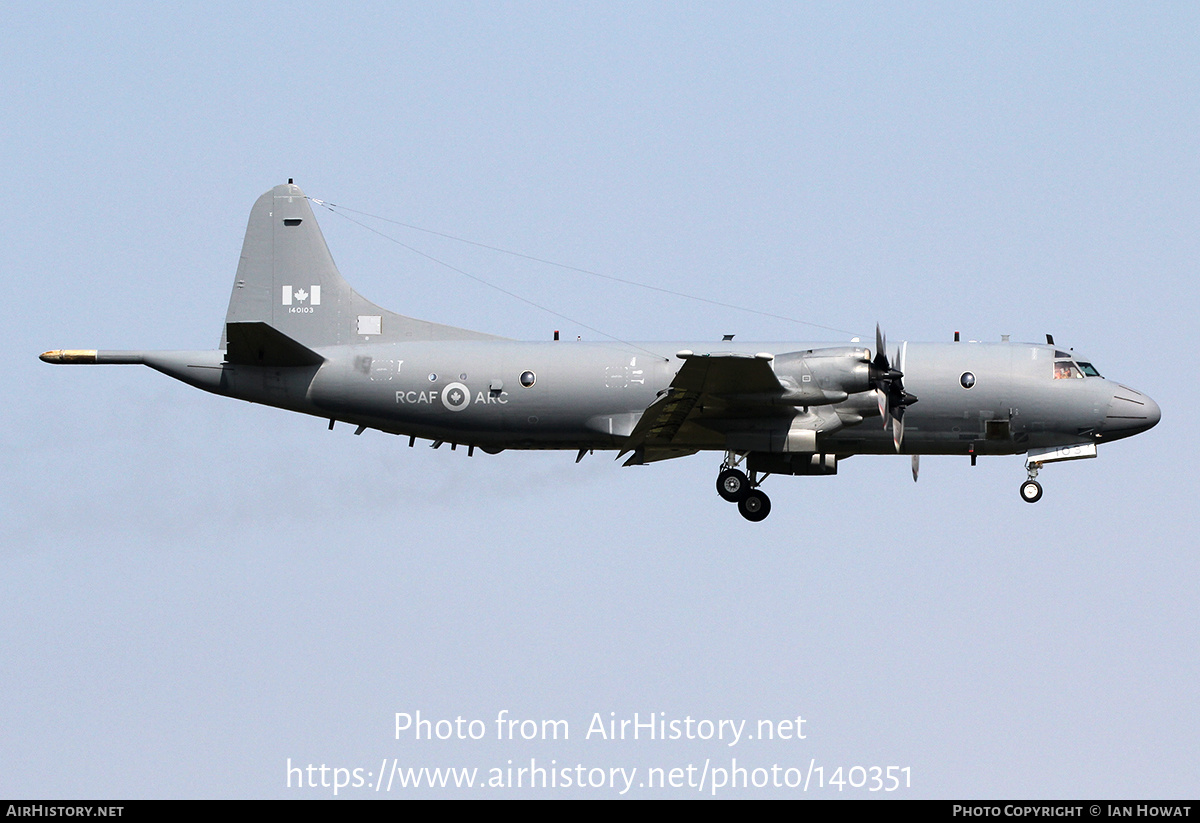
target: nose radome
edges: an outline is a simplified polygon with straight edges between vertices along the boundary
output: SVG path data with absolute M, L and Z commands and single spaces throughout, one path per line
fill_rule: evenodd
M 1126 437 L 1146 431 L 1155 426 L 1161 420 L 1161 410 L 1157 403 L 1148 396 L 1119 383 L 1108 408 L 1104 426 L 1105 433 L 1111 438 Z
M 1157 403 L 1147 396 L 1143 396 L 1147 406 L 1147 429 L 1151 428 L 1157 424 L 1161 419 L 1161 409 Z

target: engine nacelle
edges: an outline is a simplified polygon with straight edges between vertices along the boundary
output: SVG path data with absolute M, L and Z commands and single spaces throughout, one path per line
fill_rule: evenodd
M 774 369 L 781 382 L 790 383 L 802 391 L 817 389 L 826 394 L 844 393 L 850 395 L 871 390 L 870 350 L 860 347 L 832 347 L 827 348 L 776 355 Z

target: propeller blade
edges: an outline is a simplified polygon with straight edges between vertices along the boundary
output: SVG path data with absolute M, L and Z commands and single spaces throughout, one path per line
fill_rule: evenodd
M 891 425 L 896 448 L 899 452 L 903 436 L 903 414 L 905 407 L 916 402 L 916 398 L 906 393 L 903 383 L 904 372 L 899 368 L 903 351 L 903 347 L 897 347 L 894 360 L 890 361 L 886 354 L 886 338 L 878 322 L 876 328 L 876 338 L 877 352 L 871 363 L 871 382 L 877 393 L 877 399 L 884 429 Z
M 913 481 L 917 483 L 919 471 L 919 454 L 914 454 L 911 461 Z

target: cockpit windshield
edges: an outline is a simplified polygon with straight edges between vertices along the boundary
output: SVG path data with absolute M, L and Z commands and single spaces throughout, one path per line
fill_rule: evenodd
M 1054 367 L 1054 379 L 1082 379 L 1085 377 L 1101 377 L 1099 373 L 1091 363 L 1085 362 L 1076 363 L 1070 360 L 1056 360 Z
M 1073 362 L 1066 360 L 1055 361 L 1054 372 L 1054 379 L 1070 379 L 1075 378 L 1082 379 L 1084 375 L 1080 371 L 1078 367 Z

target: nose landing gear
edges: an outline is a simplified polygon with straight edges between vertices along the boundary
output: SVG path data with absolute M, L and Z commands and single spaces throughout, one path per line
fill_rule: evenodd
M 1035 480 L 1042 464 L 1035 462 L 1027 462 L 1028 479 L 1020 485 L 1020 493 L 1021 499 L 1028 503 L 1036 503 L 1041 499 L 1043 492 L 1042 486 Z
M 1042 498 L 1042 487 L 1036 480 L 1039 470 L 1048 463 L 1097 457 L 1097 448 L 1094 442 L 1080 443 L 1064 446 L 1031 449 L 1027 452 L 1026 465 L 1028 479 L 1020 486 L 1020 496 L 1025 502 L 1035 503 Z
M 754 471 L 750 477 L 736 466 L 742 462 L 742 456 L 728 452 L 717 479 L 716 486 L 719 495 L 726 501 L 736 503 L 740 514 L 750 522 L 759 522 L 766 518 L 770 512 L 771 505 L 769 497 L 757 488 L 761 482 Z
M 1031 503 L 1035 503 L 1042 497 L 1043 491 L 1042 486 L 1036 481 L 1031 479 L 1022 483 L 1020 490 L 1021 498 L 1026 502 Z

